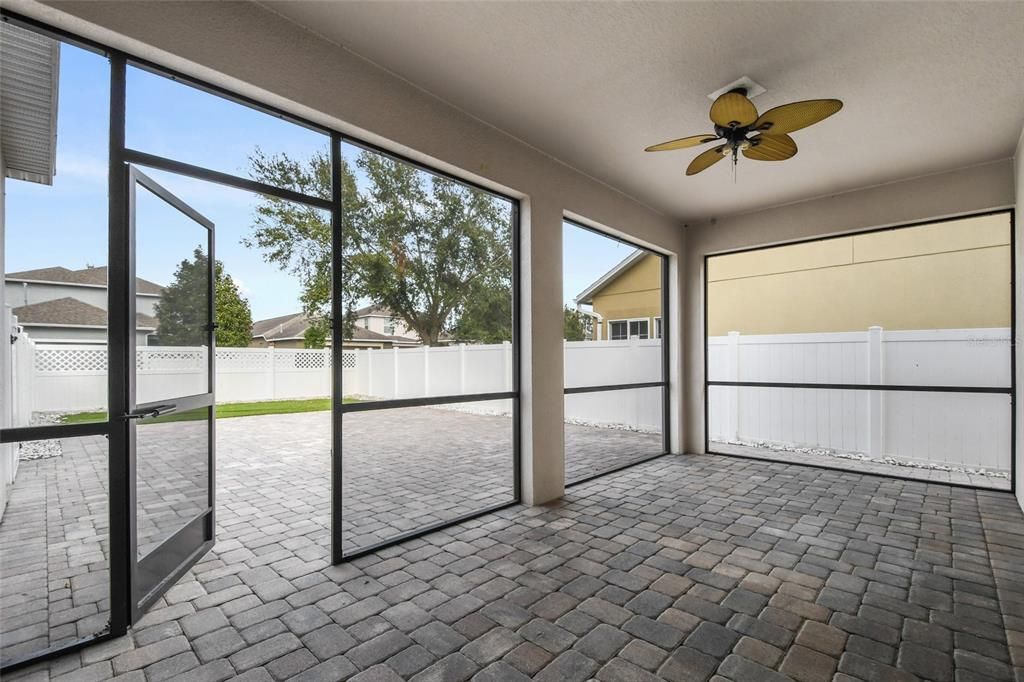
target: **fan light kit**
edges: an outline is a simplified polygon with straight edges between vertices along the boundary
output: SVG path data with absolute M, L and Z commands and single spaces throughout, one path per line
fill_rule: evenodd
M 765 91 L 747 77 L 727 86 L 729 90 L 716 97 L 710 109 L 710 118 L 714 125 L 714 133 L 686 137 L 647 147 L 647 152 L 668 151 L 693 147 L 722 140 L 723 143 L 705 151 L 693 159 L 686 171 L 686 175 L 696 175 L 724 158 L 732 157 L 734 171 L 740 152 L 749 159 L 761 161 L 781 161 L 793 157 L 797 152 L 796 143 L 788 134 L 819 122 L 839 111 L 843 105 L 839 99 L 825 99 L 801 101 L 775 107 L 760 115 L 749 97 Z M 747 90 L 755 85 L 761 90 Z

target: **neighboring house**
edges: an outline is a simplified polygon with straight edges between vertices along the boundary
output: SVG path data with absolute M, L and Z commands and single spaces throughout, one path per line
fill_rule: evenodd
M 594 340 L 623 340 L 635 337 L 642 339 L 661 338 L 661 257 L 646 251 L 637 249 L 582 292 L 574 300 L 578 310 L 594 317 Z M 589 311 L 582 306 L 590 306 Z
M 107 280 L 108 272 L 106 267 L 89 267 L 78 270 L 57 266 L 33 270 L 9 273 L 4 277 L 4 302 L 18 318 L 18 323 L 33 340 L 39 342 L 76 344 L 107 343 Z M 162 293 L 162 286 L 138 277 L 136 283 L 136 344 L 147 345 L 157 330 L 155 307 Z
M 356 326 L 386 336 L 395 336 L 419 342 L 419 336 L 407 326 L 402 319 L 396 317 L 391 310 L 383 306 L 373 305 L 355 310 Z
M 419 340 L 402 322 L 393 320 L 385 309 L 380 307 L 371 306 L 356 311 L 356 316 L 352 338 L 342 340 L 342 347 L 347 349 L 410 347 L 421 345 Z M 287 315 L 254 322 L 250 347 L 266 347 L 270 345 L 280 348 L 303 348 L 305 343 L 305 332 L 311 326 L 308 318 L 302 313 Z M 396 331 L 401 329 L 405 334 L 387 333 L 388 330 Z

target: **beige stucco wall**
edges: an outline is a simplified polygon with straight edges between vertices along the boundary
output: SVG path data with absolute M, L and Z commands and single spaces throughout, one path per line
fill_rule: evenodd
M 708 331 L 715 336 L 737 331 L 746 334 L 770 334 L 857 331 L 876 325 L 889 329 L 916 329 L 1009 327 L 1011 318 L 1010 237 L 1009 213 L 998 214 L 714 257 L 708 260 Z
M 592 307 L 603 319 L 601 335 L 602 340 L 610 338 L 609 321 L 641 318 L 649 320 L 650 336 L 654 337 L 654 318 L 661 317 L 661 258 L 650 253 L 635 263 L 606 286 L 593 298 Z
M 7 7 L 321 123 L 521 199 L 521 323 L 522 489 L 525 502 L 536 503 L 561 497 L 564 486 L 563 385 L 563 314 L 561 298 L 550 293 L 562 290 L 562 221 L 566 216 L 670 255 L 673 281 L 682 282 L 678 277 L 684 237 L 678 222 L 456 108 L 337 45 L 322 39 L 255 3 L 167 2 L 154 3 L 6 0 Z M 671 347 L 673 410 L 670 424 L 674 451 L 681 450 L 681 343 Z
M 1008 207 L 1014 203 L 1013 160 L 1007 159 L 972 167 L 844 193 L 687 226 L 683 316 L 684 356 L 683 376 L 685 396 L 685 447 L 687 452 L 704 452 L 704 256 L 748 247 L 777 245 L 785 242 L 824 236 L 835 236 L 873 228 L 899 225 Z M 1019 258 L 1017 281 L 1021 278 Z

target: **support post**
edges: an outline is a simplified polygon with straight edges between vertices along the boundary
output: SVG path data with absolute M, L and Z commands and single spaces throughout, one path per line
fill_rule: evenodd
M 513 385 L 512 378 L 512 347 L 510 342 L 506 340 L 502 342 L 503 348 L 503 373 L 505 384 L 503 390 L 511 390 Z
M 373 396 L 373 356 L 372 351 L 369 347 L 364 349 L 365 354 L 367 382 L 366 389 L 366 395 Z
M 398 398 L 400 385 L 399 380 L 399 361 L 398 350 L 397 346 L 392 348 L 393 370 L 393 377 L 392 398 Z
M 268 354 L 268 365 L 269 369 L 267 379 L 268 400 L 272 400 L 276 399 L 276 372 L 277 368 L 275 354 L 275 347 L 273 343 L 269 343 L 267 352 Z
M 869 445 L 868 454 L 874 457 L 884 456 L 885 452 L 884 435 L 884 396 L 882 391 L 868 391 L 869 407 L 868 413 L 869 431 Z M 883 329 L 879 326 L 871 326 L 868 330 L 867 342 L 868 352 L 868 384 L 884 384 L 883 341 Z
M 423 346 L 423 392 L 424 396 L 431 396 L 430 387 L 429 348 L 429 345 L 425 344 Z
M 725 387 L 726 393 L 726 412 L 725 437 L 734 441 L 739 439 L 739 419 L 740 387 L 736 386 Z M 727 336 L 726 355 L 726 372 L 725 381 L 739 381 L 740 331 L 730 331 Z
M 459 360 L 459 394 L 466 394 L 466 344 L 463 343 L 458 344 Z

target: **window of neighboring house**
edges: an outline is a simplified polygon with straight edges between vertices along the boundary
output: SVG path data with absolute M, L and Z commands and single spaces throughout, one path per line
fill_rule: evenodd
M 628 322 L 624 320 L 617 321 L 609 321 L 609 340 L 624 340 L 628 339 Z
M 633 320 L 629 322 L 629 338 L 636 337 L 640 339 L 649 339 L 649 320 L 644 319 L 642 320 Z
M 390 320 L 385 323 L 384 329 L 384 333 L 390 335 L 394 335 L 396 326 L 394 320 Z
M 654 321 L 655 325 L 655 334 L 654 338 L 658 339 L 662 338 L 662 320 L 660 317 L 656 317 Z
M 363 321 L 363 325 L 365 329 L 369 329 L 370 327 L 370 322 L 369 318 L 364 318 Z

